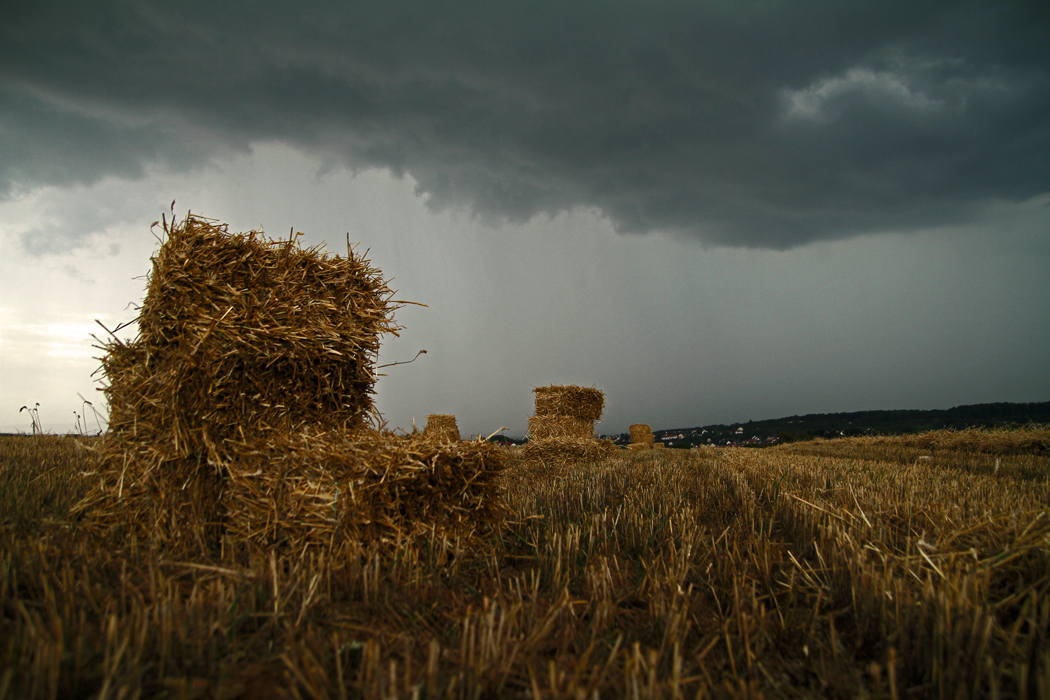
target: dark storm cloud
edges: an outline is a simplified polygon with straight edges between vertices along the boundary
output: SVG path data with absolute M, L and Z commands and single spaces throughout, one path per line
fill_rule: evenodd
M 40 2 L 0 10 L 0 194 L 42 183 L 89 182 L 107 174 L 137 176 L 147 163 L 178 169 L 256 142 L 283 141 L 353 168 L 384 167 L 413 176 L 433 208 L 467 205 L 483 216 L 518 221 L 580 205 L 598 207 L 623 231 L 672 230 L 714 243 L 779 248 L 866 231 L 956 223 L 994 199 L 1021 200 L 1050 190 L 1050 23 L 1043 3 L 965 2 L 407 2 L 375 3 L 84 3 L 78 8 Z

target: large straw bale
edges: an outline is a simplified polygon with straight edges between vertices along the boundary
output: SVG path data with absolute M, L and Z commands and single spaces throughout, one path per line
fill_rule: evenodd
M 616 451 L 616 447 L 611 440 L 584 439 L 567 437 L 565 438 L 552 438 L 535 441 L 531 440 L 524 446 L 524 459 L 528 462 L 543 463 L 549 466 L 571 466 L 584 463 L 593 463 L 611 455 Z
M 446 441 L 454 442 L 459 441 L 461 437 L 455 415 L 447 414 L 431 414 L 427 416 L 427 421 L 424 433 Z
M 594 420 L 569 416 L 547 415 L 537 415 L 528 418 L 530 440 L 543 440 L 551 438 L 576 438 L 585 439 L 594 437 Z
M 567 416 L 582 419 L 597 420 L 601 418 L 604 405 L 604 394 L 600 390 L 578 386 L 552 385 L 534 388 L 535 395 L 535 414 L 541 416 Z
M 138 323 L 138 337 L 131 343 L 107 342 L 103 361 L 112 435 L 147 444 L 162 458 L 195 458 L 202 454 L 212 463 L 222 463 L 225 442 L 261 432 L 294 431 L 306 425 L 350 431 L 373 422 L 374 364 L 381 334 L 399 331 L 391 317 L 396 304 L 379 272 L 351 249 L 344 256 L 327 256 L 316 248 L 301 250 L 293 237 L 284 241 L 266 241 L 260 232 L 230 234 L 226 226 L 190 215 L 180 223 L 163 226 L 167 237 L 155 257 Z
M 98 524 L 133 525 L 162 547 L 214 547 L 226 521 L 225 497 L 231 464 L 239 458 L 237 446 L 251 440 L 279 440 L 304 430 L 355 433 L 378 421 L 372 399 L 379 334 L 399 331 L 391 316 L 397 305 L 379 272 L 350 248 L 345 256 L 327 256 L 317 248 L 301 250 L 294 235 L 285 241 L 268 241 L 258 232 L 231 234 L 226 226 L 190 215 L 180 223 L 163 224 L 166 237 L 154 258 L 145 298 L 138 317 L 138 335 L 133 341 L 107 340 L 102 346 L 111 423 L 99 450 L 98 487 L 82 504 Z
M 631 424 L 629 430 L 632 444 L 650 444 L 654 443 L 655 437 L 649 425 L 645 424 Z

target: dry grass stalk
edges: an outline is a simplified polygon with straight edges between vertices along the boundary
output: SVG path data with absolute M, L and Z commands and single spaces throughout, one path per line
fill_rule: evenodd
M 566 416 L 583 419 L 597 420 L 601 418 L 604 405 L 604 394 L 598 389 L 567 385 L 552 385 L 533 389 L 535 393 L 535 414 L 541 416 Z
M 652 444 L 655 439 L 650 426 L 646 424 L 631 424 L 629 430 L 632 444 Z
M 453 442 L 459 441 L 461 437 L 455 415 L 449 414 L 431 414 L 427 416 L 427 421 L 424 433 L 428 434 L 443 440 Z
M 549 415 L 536 415 L 528 418 L 530 440 L 544 440 L 552 438 L 574 438 L 585 439 L 594 437 L 594 420 L 569 416 Z

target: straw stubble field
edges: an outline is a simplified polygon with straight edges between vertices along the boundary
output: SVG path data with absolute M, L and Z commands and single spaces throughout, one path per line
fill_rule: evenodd
M 1010 433 L 974 433 L 934 442 L 837 440 L 760 450 L 624 451 L 597 463 L 561 469 L 511 462 L 498 485 L 512 515 L 503 528 L 480 542 L 459 542 L 440 535 L 412 539 L 401 547 L 283 548 L 239 560 L 229 552 L 182 560 L 135 539 L 105 540 L 69 516 L 72 505 L 86 492 L 91 455 L 83 439 L 11 436 L 0 440 L 0 662 L 0 698 L 537 697 L 750 698 L 870 697 L 879 698 L 1046 697 L 1050 690 L 1050 487 L 1047 452 L 1050 431 L 1034 429 Z

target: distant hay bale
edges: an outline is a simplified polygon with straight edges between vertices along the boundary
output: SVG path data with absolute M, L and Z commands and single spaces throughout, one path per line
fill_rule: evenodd
M 668 446 L 665 443 L 661 442 L 654 442 L 651 446 L 655 449 L 664 449 Z
M 449 442 L 455 442 L 460 441 L 461 437 L 455 415 L 447 414 L 431 414 L 427 416 L 427 421 L 424 433 Z
M 652 443 L 633 443 L 626 445 L 626 449 L 636 451 L 643 450 L 648 450 L 652 449 L 653 445 Z
M 537 415 L 528 418 L 530 440 L 534 441 L 555 438 L 574 438 L 585 439 L 594 437 L 594 420 L 567 416 Z
M 572 466 L 585 463 L 593 463 L 611 455 L 616 451 L 616 446 L 608 440 L 568 438 L 552 438 L 536 441 L 531 440 L 524 446 L 524 457 L 526 461 L 536 463 L 543 463 L 548 466 Z
M 489 477 L 504 467 L 503 452 L 485 444 L 455 443 L 429 435 L 401 438 L 372 429 L 380 422 L 372 400 L 379 335 L 400 330 L 391 317 L 398 304 L 378 271 L 350 248 L 345 256 L 328 256 L 316 248 L 301 250 L 295 239 L 268 241 L 257 231 L 232 235 L 224 225 L 189 215 L 180 223 L 164 223 L 166 238 L 156 255 L 138 320 L 138 335 L 133 341 L 107 340 L 102 364 L 111 414 L 109 429 L 100 447 L 95 487 L 77 507 L 95 525 L 123 538 L 132 532 L 172 553 L 215 550 L 223 537 L 250 542 L 332 542 L 344 537 L 386 537 L 397 531 L 483 526 L 502 507 Z
M 574 386 L 553 385 L 535 388 L 535 415 L 529 418 L 530 439 L 523 451 L 525 462 L 542 463 L 547 466 L 576 464 L 596 461 L 606 456 L 616 449 L 612 442 L 596 440 L 594 436 L 594 422 L 600 419 L 604 405 L 604 394 L 597 389 Z
M 645 424 L 631 424 L 629 430 L 632 444 L 653 444 L 655 439 L 654 435 L 649 425 Z
M 551 386 L 535 388 L 535 412 L 537 416 L 565 416 L 598 421 L 601 417 L 604 405 L 604 393 L 596 389 L 576 386 L 551 385 Z

